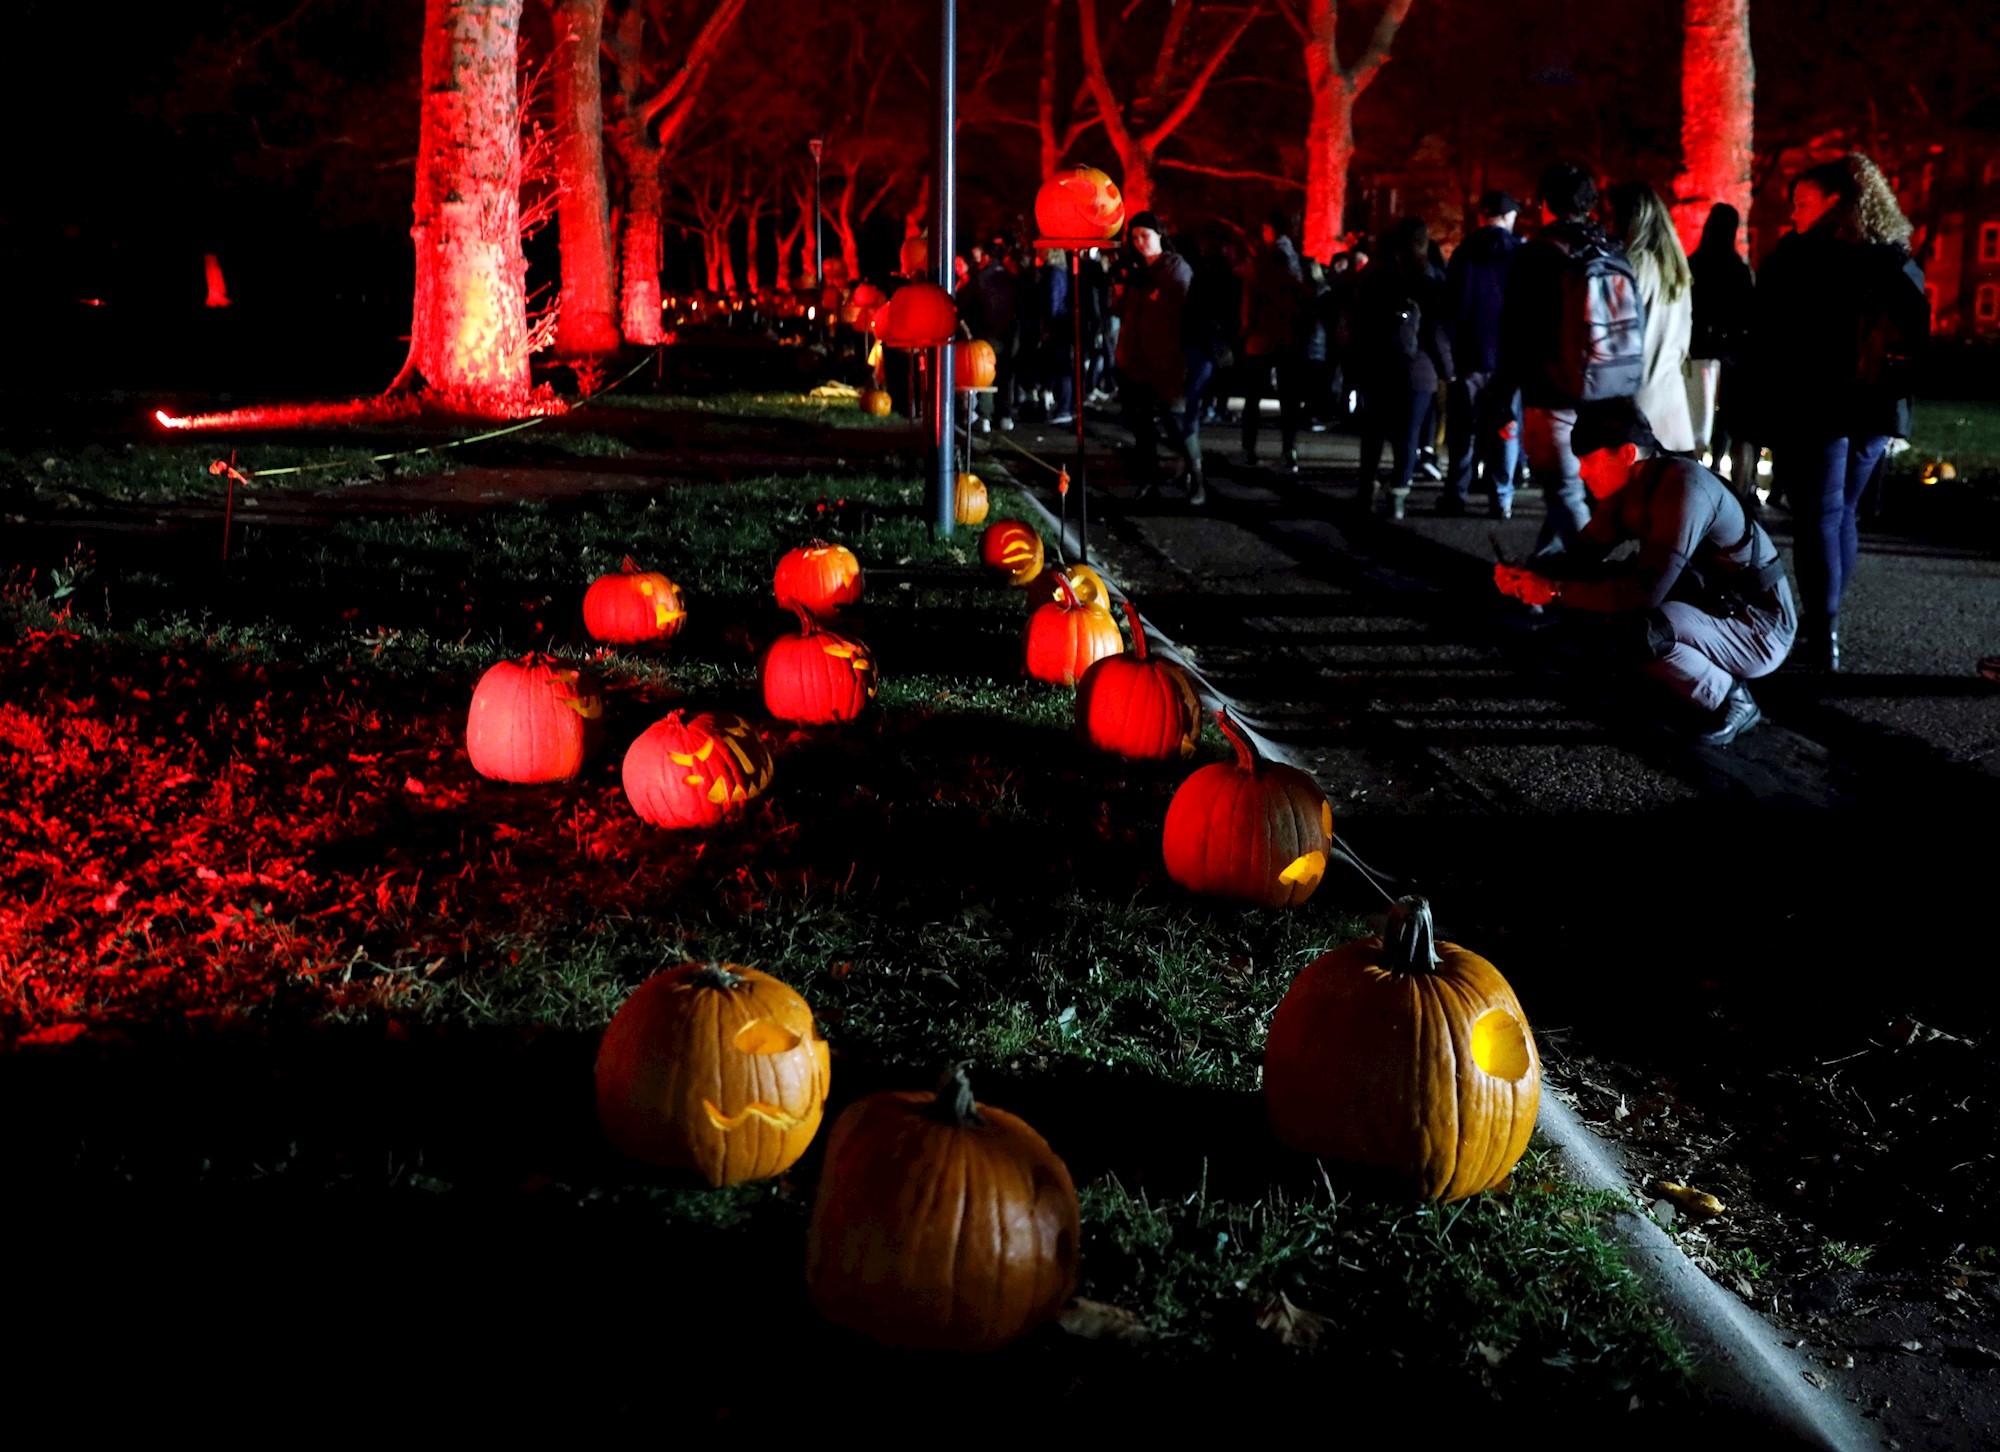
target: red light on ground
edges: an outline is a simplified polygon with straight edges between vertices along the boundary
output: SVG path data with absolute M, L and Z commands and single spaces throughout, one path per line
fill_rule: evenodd
M 156 410 L 155 417 L 161 426 L 170 429 L 184 429 L 190 426 L 191 420 L 187 418 L 174 416 L 163 410 Z

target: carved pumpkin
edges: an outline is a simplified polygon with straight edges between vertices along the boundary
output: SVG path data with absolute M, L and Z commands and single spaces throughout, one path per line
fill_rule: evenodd
M 977 1103 L 961 1064 L 947 1073 L 937 1092 L 876 1093 L 847 1108 L 831 1132 L 807 1239 L 807 1281 L 814 1303 L 825 1318 L 891 1345 L 966 1351 L 996 1349 L 1054 1317 L 1076 1287 L 1080 1217 L 1077 1195 L 1065 1165 L 1034 1128 L 1003 1110 Z
M 622 561 L 620 572 L 599 577 L 587 590 L 583 606 L 584 625 L 591 638 L 605 643 L 627 645 L 669 639 L 680 632 L 685 622 L 684 602 L 677 586 L 664 574 L 642 571 L 630 557 Z
M 981 339 L 959 344 L 954 351 L 954 369 L 955 385 L 958 390 L 982 389 L 993 386 L 997 372 L 997 361 L 995 351 L 991 344 Z
M 607 1136 L 620 1151 L 651 1163 L 695 1171 L 717 1186 L 776 1175 L 795 1163 L 811 1142 L 820 1123 L 830 1078 L 829 1048 L 816 1032 L 811 1009 L 792 988 L 752 967 L 690 963 L 652 976 L 625 1001 L 606 1030 L 595 1063 L 597 1113 Z
M 768 711 L 778 719 L 807 724 L 826 724 L 853 719 L 877 693 L 878 681 L 871 654 L 863 643 L 826 631 L 809 611 L 798 607 L 801 632 L 779 637 L 768 649 L 762 667 L 763 694 Z
M 706 722 L 710 732 L 737 761 L 747 799 L 754 800 L 767 789 L 775 774 L 775 760 L 770 748 L 754 725 L 737 714 L 718 711 L 707 713 L 699 719 Z
M 1024 637 L 1024 672 L 1032 678 L 1053 684 L 1073 686 L 1097 661 L 1120 652 L 1124 645 L 1115 620 L 1102 605 L 1084 605 L 1064 577 L 1057 575 L 1062 599 L 1038 607 L 1029 618 Z
M 981 537 L 981 559 L 987 567 L 1005 576 L 1012 585 L 1024 585 L 1041 573 L 1044 558 L 1043 541 L 1035 530 L 1019 520 L 1003 519 L 988 526 Z
M 844 546 L 813 539 L 808 545 L 789 550 L 780 560 L 774 573 L 774 595 L 779 605 L 790 610 L 805 609 L 817 615 L 828 615 L 860 599 L 864 583 L 859 560 Z
M 971 525 L 981 524 L 986 520 L 989 510 L 988 492 L 983 480 L 975 474 L 962 472 L 957 475 L 954 505 L 954 515 L 956 523 Z
M 516 660 L 499 662 L 484 673 L 476 686 L 467 721 L 466 746 L 473 770 L 490 779 L 523 784 L 547 783 L 575 778 L 600 740 L 602 727 L 602 692 L 594 677 L 535 652 Z
M 1112 605 L 1112 598 L 1103 577 L 1090 566 L 1078 562 L 1053 570 L 1045 569 L 1026 585 L 1025 594 L 1030 607 L 1062 599 L 1062 580 L 1066 582 L 1081 603 L 1098 605 L 1109 610 Z
M 1194 754 L 1201 721 L 1196 690 L 1186 672 L 1171 662 L 1150 659 L 1139 613 L 1129 600 L 1125 602 L 1133 645 L 1131 652 L 1107 657 L 1093 664 L 1077 684 L 1076 717 L 1079 728 L 1092 747 L 1127 759 L 1165 761 L 1185 758 Z
M 1392 909 L 1385 938 L 1364 938 L 1321 956 L 1302 971 L 1277 1008 L 1267 1039 L 1262 1093 L 1274 1128 L 1284 1142 L 1300 1150 L 1394 1170 L 1409 1176 L 1426 1199 L 1455 1200 L 1498 1185 L 1508 1177 L 1529 1141 L 1538 1111 L 1540 1066 L 1533 1034 L 1511 986 L 1487 960 L 1454 944 L 1434 942 L 1430 908 L 1422 898 L 1404 897 Z
M 848 305 L 854 315 L 844 321 L 849 321 L 859 329 L 865 331 L 870 329 L 876 310 L 886 303 L 888 296 L 881 288 L 865 281 L 858 284 L 851 294 Z
M 886 346 L 907 349 L 933 347 L 951 338 L 957 330 L 957 311 L 951 295 L 943 288 L 932 282 L 911 282 L 898 289 L 875 315 L 875 332 Z
M 1054 241 L 1089 242 L 1111 239 L 1125 224 L 1125 204 L 1118 187 L 1105 172 L 1088 166 L 1075 166 L 1054 172 L 1039 188 L 1035 200 L 1035 215 L 1040 236 Z
M 750 799 L 768 783 L 769 754 L 759 763 L 737 737 L 707 714 L 688 719 L 676 711 L 654 724 L 632 742 L 622 762 L 621 775 L 626 794 L 636 814 L 653 825 L 674 829 L 713 827 L 739 817 Z M 726 718 L 747 732 L 747 724 L 734 717 Z M 762 782 L 752 785 L 760 769 L 766 772 Z
M 862 412 L 871 416 L 882 417 L 889 415 L 892 410 L 893 402 L 891 395 L 884 389 L 863 389 L 859 395 L 858 404 Z
M 1321 882 L 1332 845 L 1331 807 L 1311 777 L 1292 767 L 1259 759 L 1237 725 L 1219 710 L 1214 718 L 1236 749 L 1237 760 L 1202 766 L 1183 783 L 1170 803 L 1164 826 L 1163 853 L 1169 877 L 1192 892 L 1277 908 L 1305 902 Z
M 927 236 L 915 235 L 904 238 L 899 248 L 899 262 L 900 274 L 907 278 L 918 278 L 927 272 L 929 251 Z

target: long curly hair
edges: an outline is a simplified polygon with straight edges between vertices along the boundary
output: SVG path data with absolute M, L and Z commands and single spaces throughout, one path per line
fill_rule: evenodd
M 1845 202 L 1840 227 L 1841 235 L 1848 240 L 1870 244 L 1884 244 L 1906 247 L 1914 228 L 1902 211 L 1894 192 L 1880 168 L 1866 155 L 1857 151 L 1848 154 L 1843 160 L 1853 184 L 1852 196 Z

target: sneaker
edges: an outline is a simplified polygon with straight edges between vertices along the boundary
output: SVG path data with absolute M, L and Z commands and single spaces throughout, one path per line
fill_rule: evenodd
M 1489 507 L 1489 518 L 1502 521 L 1512 520 L 1512 501 L 1505 502 L 1495 501 Z
M 1300 471 L 1300 464 L 1296 448 L 1285 450 L 1283 457 L 1283 465 L 1285 472 L 1296 477 Z
M 1400 521 L 1405 519 L 1408 494 L 1408 490 L 1395 490 L 1390 492 L 1389 501 L 1389 516 L 1394 520 Z
M 1060 426 L 1073 425 L 1076 420 L 1075 412 L 1063 412 L 1052 416 L 1047 420 L 1050 426 Z
M 1434 457 L 1425 457 L 1420 461 L 1419 470 L 1427 479 L 1434 481 L 1442 481 L 1444 477 L 1444 471 L 1436 461 Z
M 1208 499 L 1205 483 L 1199 476 L 1192 480 L 1192 486 L 1188 494 L 1187 502 L 1191 509 L 1200 509 L 1205 507 Z
M 1001 417 L 998 421 L 998 426 L 1004 432 L 1010 432 L 1014 430 L 1015 426 L 1015 421 L 1011 416 Z
M 992 427 L 992 420 L 983 417 L 977 420 L 976 425 L 977 432 L 983 435 L 990 434 Z
M 1696 739 L 1700 744 L 1712 747 L 1725 747 L 1761 721 L 1761 711 L 1744 682 L 1739 680 L 1732 687 L 1718 711 L 1710 729 L 1697 734 Z

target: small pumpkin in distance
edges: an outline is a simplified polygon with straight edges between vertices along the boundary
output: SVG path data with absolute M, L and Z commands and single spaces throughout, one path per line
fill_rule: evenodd
M 954 373 L 956 390 L 964 391 L 993 387 L 997 372 L 997 358 L 992 344 L 983 340 L 960 343 L 954 350 Z
M 807 1283 L 815 1305 L 826 1319 L 894 1346 L 963 1351 L 995 1350 L 1053 1318 L 1072 1296 L 1077 1280 L 1081 1214 L 1068 1169 L 1037 1131 L 1009 1112 L 976 1102 L 963 1063 L 948 1071 L 936 1092 L 875 1093 L 847 1108 L 830 1133 L 807 1239 Z
M 893 406 L 892 397 L 886 390 L 872 388 L 862 390 L 858 397 L 858 406 L 864 414 L 877 417 L 886 417 L 891 413 Z
M 636 814 L 650 824 L 672 830 L 715 827 L 740 817 L 753 794 L 751 783 L 757 769 L 748 753 L 732 741 L 714 717 L 704 714 L 690 719 L 677 710 L 654 724 L 633 741 L 621 763 L 621 783 Z
M 1163 834 L 1163 856 L 1170 879 L 1191 892 L 1276 908 L 1295 906 L 1308 900 L 1323 878 L 1332 844 L 1331 806 L 1312 778 L 1296 768 L 1260 759 L 1239 727 L 1220 710 L 1214 718 L 1235 749 L 1236 760 L 1205 765 L 1184 780 L 1168 807 Z
M 863 591 L 863 570 L 856 556 L 844 546 L 817 539 L 784 554 L 774 572 L 773 592 L 778 604 L 788 610 L 805 609 L 818 616 L 830 615 L 860 599 Z
M 593 640 L 616 645 L 631 645 L 672 638 L 682 630 L 686 618 L 683 598 L 677 586 L 663 573 L 642 571 L 633 559 L 625 557 L 618 572 L 601 576 L 590 585 L 584 598 L 583 614 L 586 631 Z
M 954 501 L 954 517 L 957 524 L 977 525 L 985 521 L 989 511 L 989 499 L 986 485 L 978 475 L 967 472 L 957 473 Z
M 722 963 L 689 964 L 655 974 L 631 994 L 606 1028 L 594 1069 L 599 1120 L 613 1145 L 630 1156 L 663 1166 L 695 1171 L 716 1186 L 775 1176 L 798 1161 L 820 1125 L 830 1081 L 830 1055 L 804 999 L 787 985 L 754 968 Z
M 1037 193 L 1034 206 L 1037 226 L 1042 237 L 1056 241 L 1076 242 L 1106 240 L 1115 236 L 1125 223 L 1125 202 L 1116 183 L 1100 169 L 1079 165 L 1058 170 L 1043 182 Z
M 1011 585 L 1025 585 L 1041 573 L 1044 560 L 1044 547 L 1040 534 L 1020 520 L 1002 519 L 988 525 L 981 538 L 981 560 L 986 567 L 1004 576 Z
M 1076 718 L 1080 731 L 1093 748 L 1130 760 L 1166 761 L 1186 758 L 1195 752 L 1201 719 L 1197 693 L 1187 673 L 1174 663 L 1149 657 L 1143 626 L 1135 606 L 1128 600 L 1122 602 L 1129 618 L 1132 649 L 1127 653 L 1109 656 L 1093 664 L 1078 683 Z
M 518 784 L 540 784 L 576 778 L 602 738 L 602 691 L 594 676 L 534 651 L 518 659 L 498 662 L 484 673 L 476 685 L 467 719 L 466 748 L 473 769 L 485 778 Z
M 871 653 L 864 643 L 826 630 L 811 612 L 801 607 L 796 612 L 801 623 L 799 632 L 778 637 L 766 651 L 761 670 L 764 701 L 772 717 L 804 724 L 828 724 L 853 719 L 874 697 L 879 684 Z
M 1452 943 L 1436 941 L 1428 902 L 1405 896 L 1392 908 L 1384 937 L 1365 938 L 1322 955 L 1301 972 L 1277 1008 L 1267 1037 L 1263 1083 L 1267 1111 L 1279 1139 L 1299 1150 L 1397 1171 L 1427 1199 L 1452 1201 L 1504 1183 L 1531 1139 L 1539 1104 L 1540 1064 L 1532 1031 L 1511 986 L 1488 960 Z
M 1030 617 L 1024 635 L 1024 671 L 1031 678 L 1053 684 L 1072 686 L 1099 660 L 1119 653 L 1124 645 L 1115 620 L 1102 605 L 1084 605 L 1063 575 L 1056 576 L 1061 598 L 1037 608 Z

